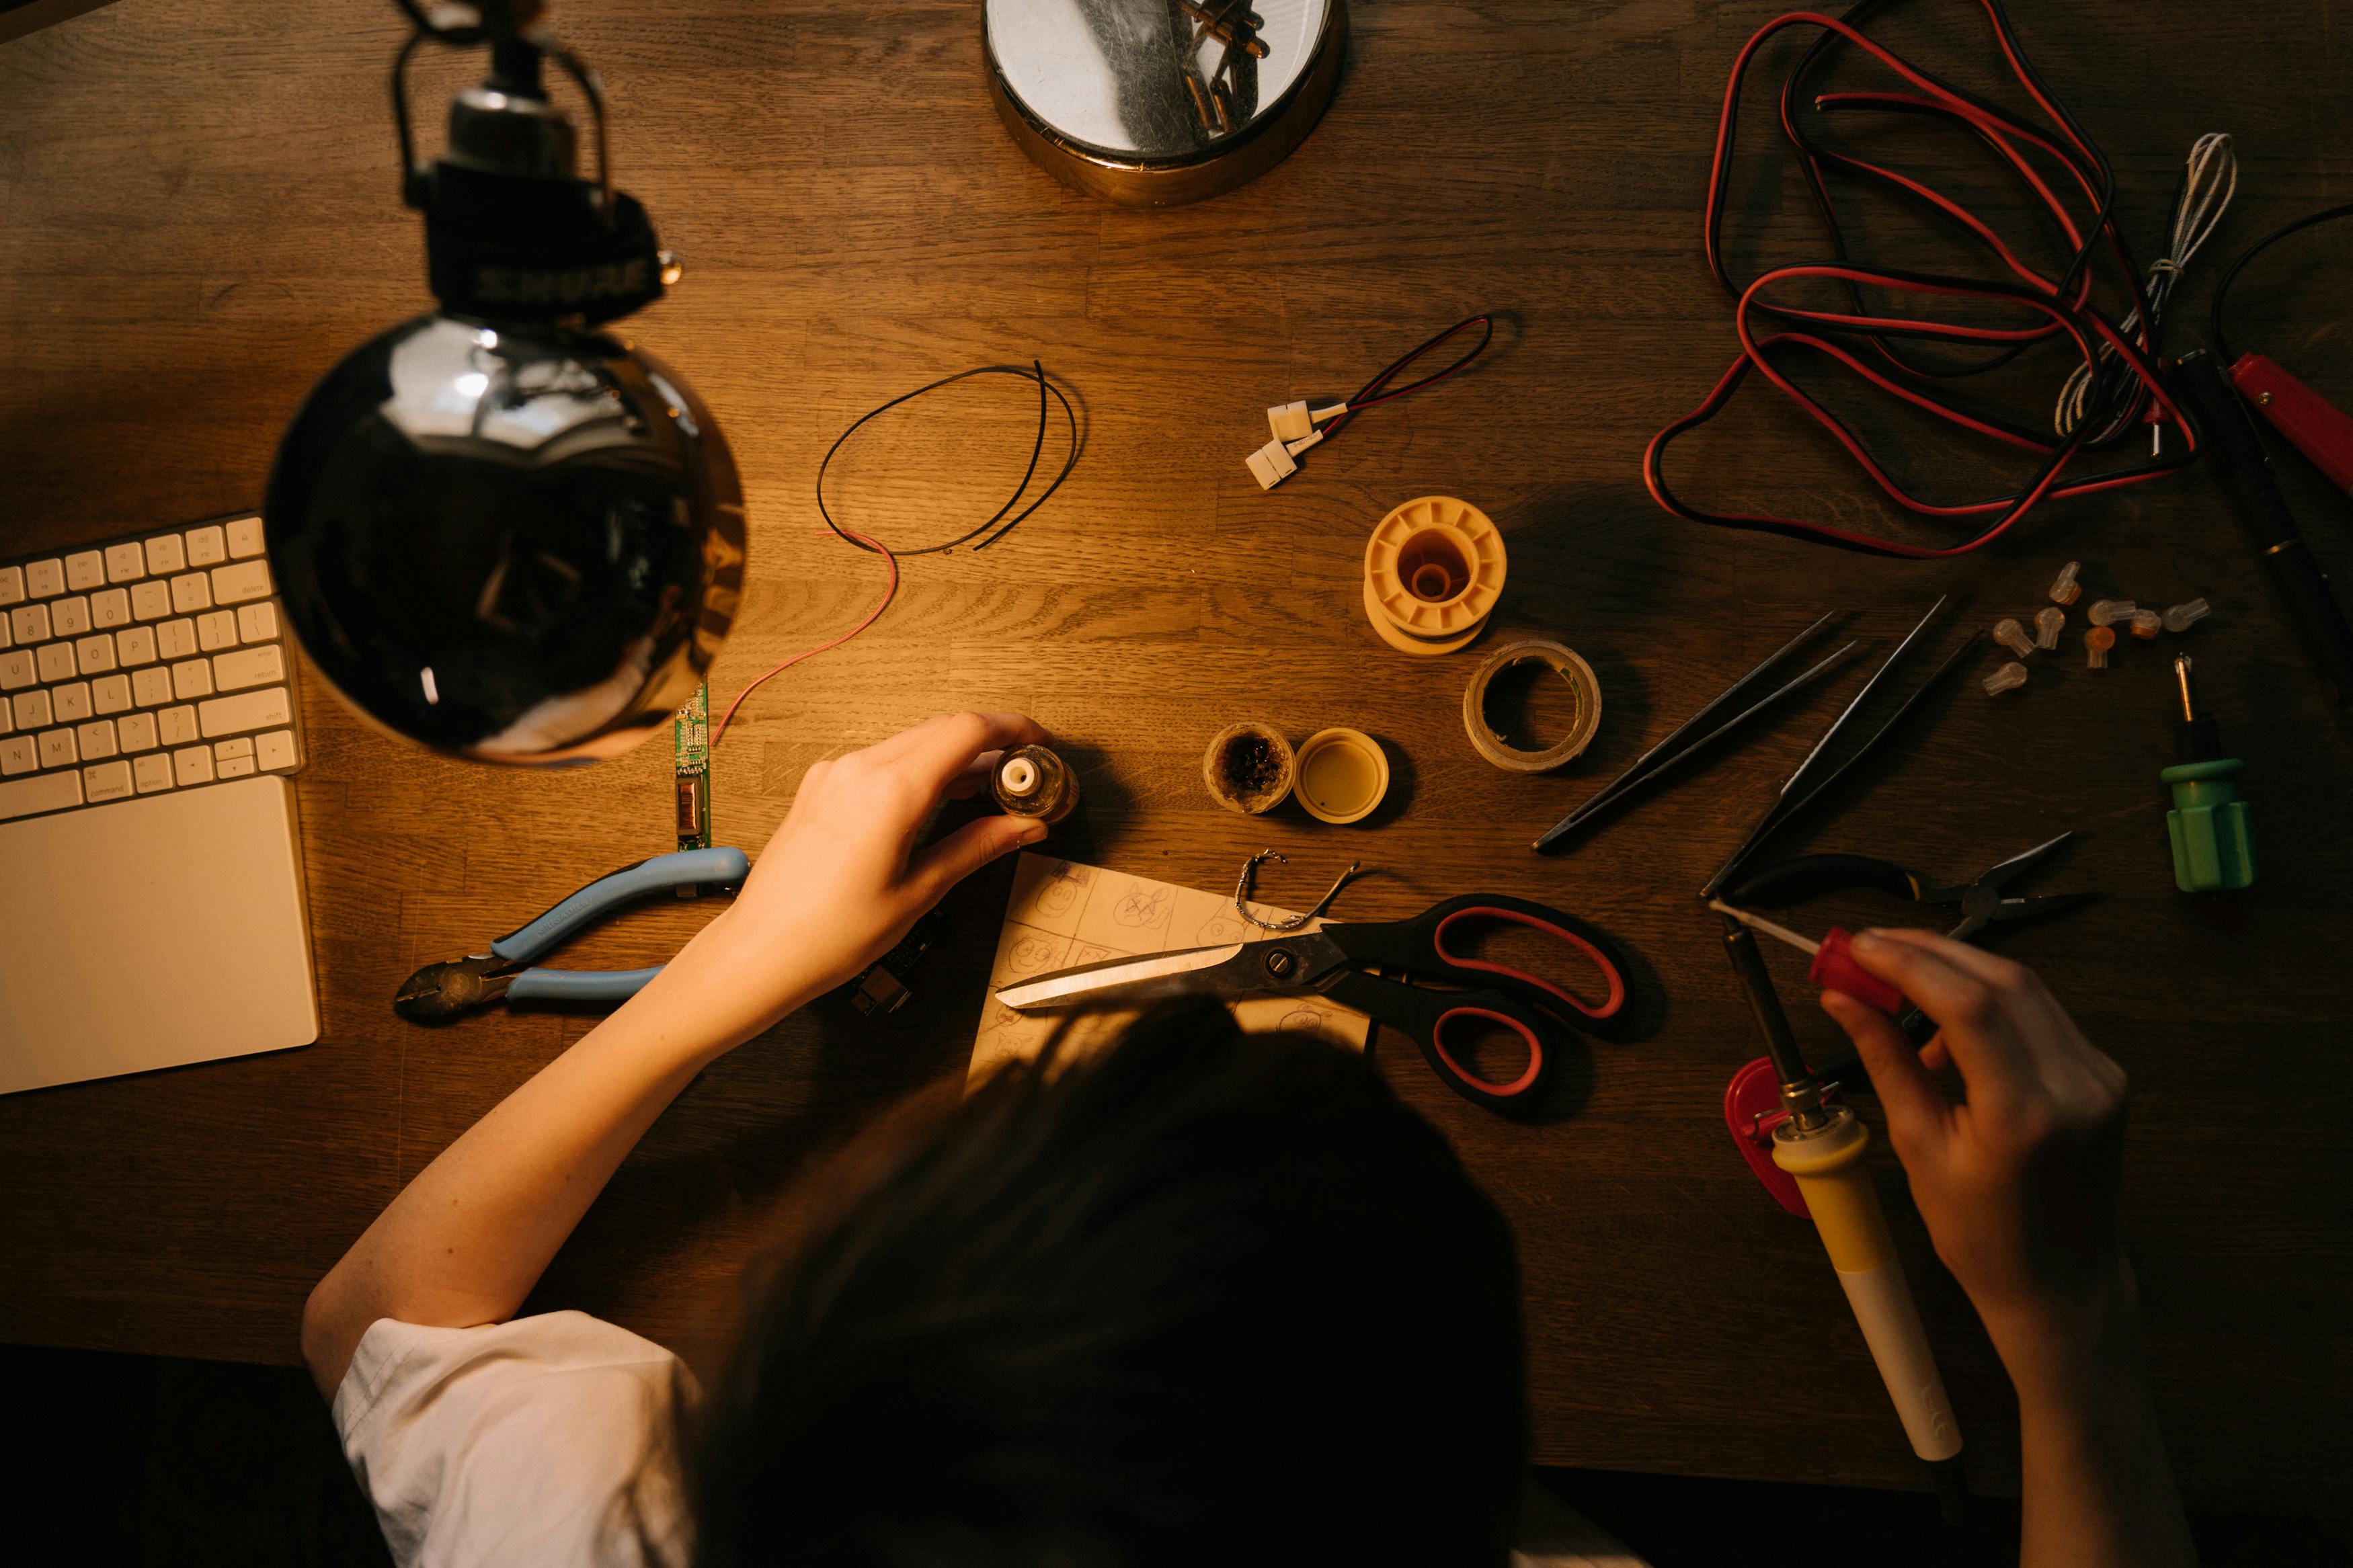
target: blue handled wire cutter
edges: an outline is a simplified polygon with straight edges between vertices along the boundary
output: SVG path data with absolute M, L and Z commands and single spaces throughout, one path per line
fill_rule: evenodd
M 405 980 L 393 1000 L 396 1013 L 417 1023 L 439 1023 L 500 999 L 617 1004 L 634 995 L 659 972 L 660 966 L 625 971 L 576 971 L 535 967 L 533 962 L 585 926 L 641 899 L 666 892 L 687 898 L 737 891 L 751 868 L 744 852 L 733 847 L 712 847 L 663 855 L 627 867 L 580 889 L 520 929 L 491 942 L 488 952 L 427 964 Z

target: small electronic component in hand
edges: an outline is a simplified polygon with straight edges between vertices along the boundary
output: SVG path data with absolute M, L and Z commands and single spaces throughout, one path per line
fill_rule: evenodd
M 870 1017 L 887 1016 L 899 1010 L 913 995 L 913 978 L 922 958 L 947 934 L 947 921 L 935 909 L 921 917 L 900 942 L 861 973 L 848 987 L 851 1005 L 861 1014 Z
M 707 685 L 699 686 L 692 699 L 679 710 L 673 721 L 676 848 L 681 850 L 711 847 L 709 764 L 709 734 Z

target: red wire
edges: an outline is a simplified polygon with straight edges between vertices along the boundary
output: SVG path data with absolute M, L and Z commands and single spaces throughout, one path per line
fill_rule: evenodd
M 889 572 L 885 593 L 871 611 L 851 629 L 832 640 L 809 648 L 781 662 L 752 680 L 732 702 L 711 736 L 711 749 L 716 749 L 736 712 L 750 695 L 768 680 L 810 658 L 839 647 L 874 625 L 893 601 L 901 581 L 897 556 L 877 540 L 845 528 L 839 531 L 850 540 L 869 547 L 882 557 Z
M 2144 304 L 2134 333 L 2125 334 L 2089 303 L 2095 279 L 2084 228 L 2021 149 L 2031 146 L 2066 171 L 2094 208 L 2093 244 L 2104 237 L 2122 264 L 2137 300 L 2141 282 L 2111 211 L 2113 182 L 2098 154 L 2039 85 L 2010 37 L 1997 0 L 1981 0 L 2007 65 L 2067 144 L 1941 84 L 1839 18 L 1807 11 L 1788 13 L 1758 28 L 1736 57 L 1723 98 L 1709 180 L 1704 244 L 1709 266 L 1736 295 L 1735 323 L 1743 352 L 1695 409 L 1654 436 L 1643 457 L 1645 484 L 1662 509 L 1694 521 L 1772 531 L 1886 555 L 1920 559 L 1961 554 L 1998 537 L 2044 499 L 2089 494 L 2168 474 L 2193 459 L 2197 435 L 2171 399 L 2152 362 L 2153 314 Z M 1816 108 L 1871 108 L 1926 113 L 1968 131 L 1995 153 L 2062 229 L 2073 258 L 2057 279 L 2031 266 L 1987 222 L 1920 180 L 1832 150 L 1816 153 L 1789 118 L 1798 70 L 1781 94 L 1782 131 L 1801 153 L 1827 222 L 1838 224 L 1822 175 L 1825 165 L 1882 184 L 1959 225 L 2024 286 L 1934 277 L 1845 261 L 1776 268 L 1741 288 L 1726 271 L 1718 237 L 1741 95 L 1752 60 L 1768 38 L 1796 26 L 1823 29 L 1862 51 L 1919 92 L 1841 92 L 1818 96 Z M 2072 480 L 2062 479 L 2084 445 L 2081 435 L 2055 443 L 1954 405 L 1881 373 L 1831 340 L 1800 331 L 1756 336 L 1750 313 L 1759 311 L 1865 340 L 1905 377 L 1963 373 L 1918 369 L 1895 355 L 1891 340 L 1906 336 L 1958 344 L 2010 345 L 2008 353 L 2063 334 L 2100 375 L 2097 343 L 2104 343 L 2185 438 L 2178 458 Z M 1774 514 L 1705 512 L 1675 498 L 1663 479 L 1663 457 L 1671 442 L 1719 413 L 1753 369 L 1830 433 L 1883 492 L 1909 510 L 1933 518 L 1993 517 L 1980 532 L 1957 545 L 1927 547 Z M 1885 472 L 1853 431 L 1772 363 L 1773 352 L 1785 346 L 1813 351 L 1877 389 L 1976 435 L 2042 455 L 2042 468 L 2017 493 L 1956 506 L 1917 500 Z M 2031 326 L 1983 325 L 1874 312 L 1862 304 L 1843 312 L 1780 302 L 1767 295 L 1778 284 L 1810 279 L 1840 280 L 1859 301 L 1861 289 L 1889 290 L 2025 309 L 2044 319 Z

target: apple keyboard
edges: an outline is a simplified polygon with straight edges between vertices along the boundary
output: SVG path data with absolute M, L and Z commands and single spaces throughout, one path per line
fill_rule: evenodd
M 290 681 L 293 662 L 258 518 L 240 515 L 0 563 L 0 1093 L 307 1045 L 319 1034 L 292 778 L 305 755 Z
M 302 755 L 289 673 L 291 663 L 258 516 L 240 517 L 144 534 L 0 565 L 0 822 L 299 768 Z

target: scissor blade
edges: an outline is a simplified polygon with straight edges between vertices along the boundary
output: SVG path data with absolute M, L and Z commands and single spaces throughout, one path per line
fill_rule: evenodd
M 1185 995 L 1212 994 L 1227 989 L 1234 975 L 1224 971 L 1240 958 L 1247 944 L 1238 942 L 1163 952 L 1137 958 L 1118 958 L 1074 967 L 998 991 L 997 998 L 1010 1009 L 1024 1011 L 1113 1000 L 1138 1004 Z

